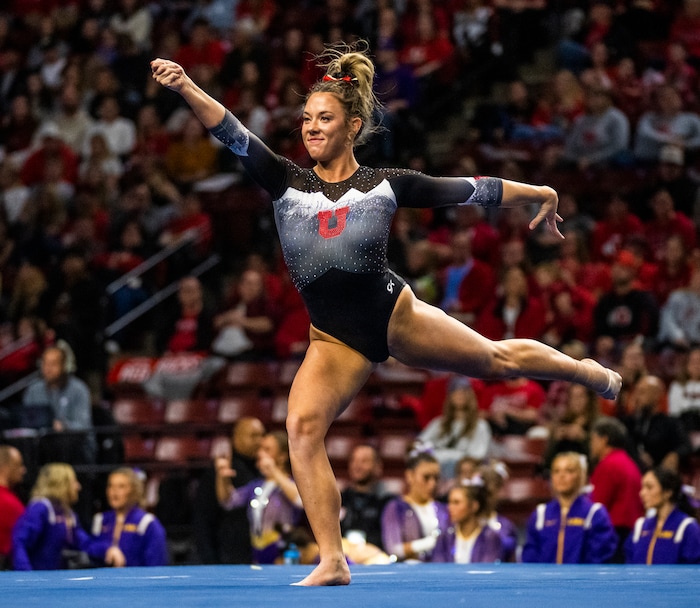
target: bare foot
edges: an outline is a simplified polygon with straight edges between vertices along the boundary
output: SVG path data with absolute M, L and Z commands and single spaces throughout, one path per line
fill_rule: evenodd
M 348 585 L 351 580 L 351 576 L 349 568 L 344 557 L 342 560 L 322 561 L 308 576 L 298 583 L 292 583 L 293 586 L 329 586 Z
M 607 377 L 607 381 L 605 385 L 596 383 L 596 385 L 590 387 L 592 388 L 605 399 L 614 400 L 620 392 L 622 385 L 622 378 L 620 374 L 608 368 L 606 368 L 593 359 L 588 358 L 583 360 L 579 363 L 585 364 L 591 368 L 598 368 L 596 370 L 605 372 Z

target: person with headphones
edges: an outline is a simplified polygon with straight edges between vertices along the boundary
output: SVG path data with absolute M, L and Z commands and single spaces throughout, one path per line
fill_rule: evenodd
M 73 374 L 75 370 L 74 360 L 69 346 L 60 342 L 47 348 L 43 351 L 40 361 L 40 376 L 28 386 L 23 395 L 23 408 L 27 414 L 30 408 L 43 408 L 48 418 L 35 425 L 54 432 L 46 435 L 47 441 L 42 442 L 43 460 L 67 462 L 73 465 L 95 463 L 96 446 L 93 430 L 91 398 L 88 386 Z

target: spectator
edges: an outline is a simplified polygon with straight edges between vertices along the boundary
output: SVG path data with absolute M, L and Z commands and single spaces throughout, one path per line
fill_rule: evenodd
M 54 120 L 63 141 L 76 153 L 83 151 L 87 133 L 92 129 L 94 121 L 82 105 L 82 98 L 80 90 L 74 85 L 63 85 L 58 100 L 58 108 Z
M 627 564 L 700 564 L 700 527 L 695 517 L 695 511 L 690 506 L 687 498 L 683 493 L 680 476 L 675 472 L 659 466 L 644 474 L 640 495 L 647 513 L 647 517 L 640 517 L 635 524 L 634 531 L 628 538 L 626 549 Z
M 447 507 L 452 525 L 438 539 L 432 561 L 437 562 L 441 561 L 459 563 L 495 563 L 500 561 L 502 553 L 501 539 L 497 531 L 491 528 L 483 518 L 488 508 L 487 490 L 480 478 L 476 477 L 465 481 L 449 490 Z
M 200 280 L 193 276 L 180 279 L 177 297 L 178 305 L 164 321 L 157 336 L 157 348 L 160 353 L 201 352 L 208 350 L 213 336 L 212 314 L 205 304 L 203 290 Z
M 12 536 L 13 548 L 13 566 L 15 570 L 55 570 L 69 567 L 67 559 L 72 559 L 73 564 L 86 564 L 87 560 L 81 554 L 88 551 L 90 546 L 90 537 L 83 529 L 71 506 L 77 502 L 81 487 L 76 477 L 73 467 L 64 463 L 48 463 L 41 468 L 31 494 L 31 500 L 26 509 L 15 525 Z
M 451 264 L 443 271 L 442 286 L 443 297 L 439 307 L 465 324 L 473 326 L 482 311 L 489 303 L 495 284 L 495 277 L 492 269 L 488 264 L 473 257 L 472 252 L 473 231 L 468 230 L 460 230 L 452 235 L 450 246 L 451 256 Z
M 554 499 L 548 503 L 541 503 L 531 515 L 527 525 L 527 537 L 523 548 L 522 561 L 528 563 L 607 563 L 612 559 L 617 545 L 617 537 L 605 506 L 592 500 L 582 492 L 585 484 L 587 467 L 585 456 L 570 452 L 565 452 L 558 455 L 552 463 L 551 480 Z
M 192 114 L 188 114 L 183 126 L 180 139 L 170 143 L 167 149 L 165 157 L 165 163 L 169 177 L 181 187 L 191 187 L 197 182 L 213 175 L 217 167 L 217 149 L 199 120 Z
M 441 416 L 434 419 L 425 427 L 417 437 L 418 441 L 433 447 L 433 453 L 440 464 L 442 478 L 450 478 L 454 476 L 455 463 L 463 456 L 468 456 L 478 460 L 483 460 L 489 451 L 491 436 L 489 424 L 479 416 L 477 397 L 467 377 L 455 376 L 450 383 L 447 396 L 443 405 L 443 412 Z
M 23 183 L 28 186 L 34 186 L 40 184 L 44 178 L 46 165 L 51 161 L 60 162 L 62 179 L 71 184 L 77 184 L 79 163 L 78 153 L 72 150 L 61 138 L 61 134 L 57 125 L 52 122 L 45 122 L 38 128 L 37 137 L 40 144 L 29 155 L 23 163 L 20 172 L 20 176 Z
M 666 398 L 666 389 L 662 380 L 656 376 L 648 375 L 641 378 L 635 386 L 630 401 L 631 411 L 624 421 L 628 429 L 637 458 L 643 470 L 658 466 L 677 472 L 691 451 L 688 437 L 681 427 L 678 420 L 663 412 Z
M 98 560 L 98 564 L 115 567 L 125 567 L 162 566 L 168 564 L 168 558 L 165 529 L 155 516 L 143 510 L 144 496 L 144 482 L 145 474 L 137 472 L 130 468 L 124 467 L 115 470 L 109 475 L 106 492 L 110 510 L 95 515 L 92 525 L 92 532 L 96 544 L 101 545 L 100 549 L 94 548 L 93 555 L 104 550 L 102 558 Z
M 512 434 L 524 434 L 540 421 L 540 413 L 546 398 L 546 394 L 541 384 L 536 381 L 521 377 L 516 377 L 488 384 L 482 393 L 481 406 L 494 434 L 498 436 Z
M 88 267 L 88 261 L 85 254 L 77 249 L 70 249 L 65 252 L 60 263 L 60 271 L 52 273 L 48 288 L 42 294 L 40 304 L 37 312 L 56 333 L 58 339 L 63 339 L 68 343 L 75 354 L 77 367 L 82 375 L 94 370 L 101 370 L 102 360 L 98 340 L 102 325 L 102 308 L 98 304 L 102 295 L 101 289 Z
M 693 270 L 687 287 L 672 291 L 660 312 L 660 325 L 658 339 L 660 344 L 668 346 L 676 351 L 681 352 L 693 347 L 700 346 L 700 268 Z
M 204 472 L 198 485 L 194 506 L 194 528 L 195 540 L 200 560 L 206 564 L 247 564 L 252 563 L 251 535 L 245 505 L 229 510 L 221 509 L 216 494 L 216 469 L 212 467 Z M 263 424 L 259 419 L 247 416 L 239 419 L 234 425 L 231 436 L 230 469 L 237 471 L 231 482 L 238 489 L 262 476 L 255 463 L 265 431 Z
M 382 515 L 382 533 L 384 550 L 399 561 L 431 561 L 438 537 L 446 532 L 449 522 L 449 514 L 444 504 L 434 500 L 440 477 L 440 466 L 436 458 L 431 453 L 415 451 L 409 455 L 405 475 L 407 491 L 403 496 L 395 498 L 387 504 Z
M 38 125 L 37 121 L 31 113 L 27 97 L 24 95 L 18 95 L 12 99 L 9 113 L 0 120 L 0 140 L 5 154 L 10 155 L 18 152 L 20 159 L 23 154 L 28 153 L 33 141 L 33 137 Z
M 586 111 L 576 119 L 566 134 L 561 160 L 567 163 L 574 164 L 579 171 L 631 164 L 631 156 L 629 151 L 630 127 L 628 118 L 614 104 L 609 90 L 598 87 L 586 91 Z
M 211 252 L 213 232 L 212 223 L 209 214 L 202 210 L 202 202 L 199 194 L 194 191 L 189 191 L 178 200 L 174 215 L 164 227 L 159 239 L 159 244 L 166 247 L 189 240 L 191 242 L 174 254 L 169 263 L 171 273 L 180 273 L 185 269 L 190 268 L 208 256 Z
M 18 449 L 9 445 L 0 445 L 0 571 L 11 568 L 12 530 L 16 522 L 24 512 L 25 508 L 20 499 L 12 492 L 13 488 L 21 483 L 26 472 L 22 456 Z
M 86 384 L 74 375 L 75 363 L 66 345 L 60 343 L 45 349 L 41 357 L 40 376 L 29 385 L 23 394 L 23 408 L 49 407 L 52 420 L 50 428 L 56 435 L 46 437 L 45 445 L 47 449 L 49 460 L 60 459 L 74 465 L 94 463 L 96 446 L 93 431 L 91 400 L 90 392 Z
M 480 466 L 477 471 L 478 476 L 482 479 L 487 490 L 487 507 L 484 512 L 484 517 L 491 528 L 498 533 L 501 539 L 501 562 L 515 562 L 519 538 L 519 531 L 511 520 L 499 513 L 497 509 L 501 492 L 509 475 L 507 468 L 502 462 L 495 461 Z
M 83 156 L 83 159 L 79 167 L 79 175 L 82 182 L 88 181 L 91 172 L 98 172 L 102 179 L 103 184 L 109 192 L 114 192 L 118 191 L 118 183 L 124 171 L 124 165 L 117 155 L 114 154 L 110 148 L 104 134 L 99 132 L 93 132 L 89 137 L 89 153 Z
M 564 410 L 558 418 L 550 427 L 548 442 L 543 458 L 545 469 L 549 469 L 556 455 L 563 452 L 574 452 L 589 456 L 590 431 L 599 415 L 599 407 L 597 395 L 581 385 L 575 384 L 570 384 L 568 390 L 568 398 Z
M 684 430 L 688 433 L 700 430 L 700 347 L 695 347 L 690 349 L 679 374 L 670 384 L 668 395 L 668 414 L 679 419 Z
M 234 488 L 230 479 L 236 475 L 235 470 L 231 468 L 227 458 L 217 457 L 215 461 L 216 471 L 216 489 L 217 497 L 222 507 L 227 510 L 247 505 L 251 540 L 253 548 L 253 564 L 271 564 L 281 557 L 281 551 L 283 547 L 283 535 L 288 534 L 298 525 L 303 507 L 296 485 L 291 477 L 287 435 L 282 430 L 264 435 L 257 456 L 257 466 L 263 476 L 239 488 Z
M 681 237 L 687 250 L 692 252 L 696 243 L 696 228 L 691 219 L 681 212 L 675 210 L 673 196 L 663 187 L 658 189 L 652 194 L 649 203 L 653 213 L 653 218 L 645 223 L 644 232 L 651 254 L 652 261 L 659 262 L 663 259 L 665 244 L 668 238 L 673 235 L 677 235 Z
M 193 21 L 190 29 L 188 42 L 182 45 L 173 59 L 189 71 L 198 70 L 204 67 L 217 71 L 221 68 L 226 53 L 226 49 L 222 41 L 214 35 L 213 25 L 203 18 Z
M 656 162 L 663 147 L 670 144 L 682 147 L 688 156 L 694 156 L 700 146 L 700 116 L 694 113 L 683 111 L 683 101 L 677 90 L 672 85 L 661 85 L 653 92 L 653 104 L 651 109 L 642 114 L 636 126 L 634 146 L 634 154 L 639 162 L 649 164 Z
M 505 271 L 503 278 L 497 291 L 498 295 L 483 309 L 476 322 L 475 330 L 492 340 L 499 340 L 513 338 L 539 338 L 545 327 L 545 310 L 540 300 L 530 293 L 525 272 L 520 267 L 512 267 Z
M 605 261 L 609 263 L 613 262 L 628 238 L 635 235 L 643 235 L 643 224 L 639 217 L 630 211 L 629 202 L 624 194 L 617 191 L 612 193 L 604 206 L 605 212 L 604 218 L 597 222 L 593 230 L 591 241 L 591 255 L 594 261 Z
M 624 562 L 623 546 L 636 520 L 644 512 L 639 496 L 641 485 L 641 474 L 637 465 L 628 454 L 625 448 L 628 443 L 628 433 L 623 423 L 615 418 L 604 416 L 598 419 L 593 426 L 590 439 L 590 453 L 594 468 L 590 480 L 593 487 L 591 497 L 595 501 L 603 504 L 609 513 L 618 538 L 618 543 L 613 562 Z
M 383 510 L 388 501 L 394 498 L 384 487 L 382 480 L 382 461 L 376 449 L 368 444 L 361 444 L 354 447 L 350 455 L 348 463 L 348 471 L 349 483 L 341 492 L 341 530 L 344 538 L 352 538 L 359 534 L 364 542 L 382 548 L 382 536 L 381 519 Z
M 666 303 L 669 296 L 674 290 L 685 287 L 689 284 L 693 267 L 689 257 L 689 251 L 682 236 L 678 234 L 672 234 L 667 238 L 663 247 L 663 256 L 654 279 L 653 292 L 659 306 L 663 307 Z
M 214 327 L 219 332 L 212 346 L 213 352 L 231 358 L 250 360 L 270 358 L 274 353 L 274 338 L 276 314 L 272 303 L 265 292 L 264 277 L 260 271 L 248 269 L 242 275 L 238 283 L 236 293 L 227 310 L 214 318 Z
M 635 256 L 629 251 L 623 250 L 617 256 L 611 270 L 612 287 L 600 297 L 594 309 L 595 335 L 595 351 L 599 357 L 609 357 L 611 353 L 620 351 L 629 343 L 638 337 L 647 341 L 653 341 L 658 329 L 658 307 L 654 298 L 650 292 L 639 289 L 634 285 L 637 274 L 637 262 Z
M 119 0 L 117 10 L 111 17 L 109 21 L 109 27 L 116 33 L 123 34 L 127 34 L 135 44 L 140 51 L 148 51 L 151 47 L 151 37 L 153 25 L 151 14 L 148 6 L 141 0 Z
M 619 363 L 616 367 L 616 371 L 622 376 L 624 389 L 619 393 L 617 401 L 613 404 L 603 404 L 609 406 L 606 413 L 610 415 L 614 415 L 619 417 L 627 414 L 629 410 L 629 401 L 635 385 L 641 378 L 649 373 L 645 352 L 643 348 L 641 339 L 638 339 L 625 346 L 620 357 Z
M 681 146 L 670 144 L 663 146 L 660 150 L 658 159 L 649 178 L 648 190 L 643 197 L 648 200 L 650 194 L 661 188 L 669 192 L 674 202 L 674 208 L 690 218 L 694 218 L 696 203 L 699 198 L 698 184 L 689 176 L 686 164 L 686 154 Z
M 83 154 L 90 155 L 88 146 L 92 135 L 96 133 L 102 133 L 106 139 L 109 149 L 120 158 L 125 159 L 134 150 L 136 143 L 136 127 L 132 120 L 123 116 L 121 112 L 120 102 L 116 96 L 106 95 L 100 100 L 97 112 L 99 118 L 86 135 L 86 139 L 83 143 Z

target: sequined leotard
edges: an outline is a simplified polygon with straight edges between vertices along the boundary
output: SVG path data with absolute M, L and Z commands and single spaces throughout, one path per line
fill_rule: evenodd
M 384 361 L 390 354 L 387 343 L 387 328 L 394 305 L 405 282 L 388 268 L 387 248 L 392 219 L 397 207 L 432 207 L 455 204 L 475 203 L 485 205 L 499 205 L 502 193 L 502 181 L 494 178 L 436 178 L 406 169 L 375 169 L 362 166 L 349 178 L 339 183 L 329 183 L 320 179 L 312 169 L 302 169 L 287 159 L 273 153 L 260 139 L 247 131 L 233 115 L 227 112 L 223 122 L 210 131 L 237 155 L 252 178 L 272 195 L 275 220 L 283 253 L 292 281 L 304 299 L 314 326 L 342 341 L 374 362 Z

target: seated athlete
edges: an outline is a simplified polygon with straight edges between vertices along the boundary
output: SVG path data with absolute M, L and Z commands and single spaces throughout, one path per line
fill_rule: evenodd
M 316 166 L 305 170 L 270 149 L 219 102 L 196 85 L 176 62 L 157 58 L 150 63 L 154 80 L 181 95 L 205 126 L 237 155 L 250 176 L 270 194 L 285 261 L 293 281 L 305 301 L 311 318 L 310 345 L 290 390 L 287 422 L 292 468 L 320 554 L 320 563 L 299 585 L 349 584 L 351 576 L 343 551 L 339 521 L 340 497 L 323 440 L 333 420 L 344 410 L 378 364 L 391 356 L 408 365 L 446 370 L 472 377 L 497 379 L 518 375 L 541 379 L 577 381 L 612 399 L 619 393 L 621 377 L 592 360 L 577 361 L 534 340 L 507 340 L 493 343 L 444 312 L 419 300 L 401 278 L 387 268 L 387 245 L 392 218 L 397 208 L 474 204 L 491 207 L 541 206 L 530 226 L 532 230 L 543 221 L 560 238 L 557 194 L 552 188 L 487 177 L 432 177 L 405 169 L 375 169 L 358 165 L 353 149 L 378 129 L 372 121 L 379 104 L 373 91 L 374 65 L 364 50 L 357 48 L 329 48 L 322 56 L 327 74 L 312 88 L 304 104 L 300 127 L 303 143 Z

